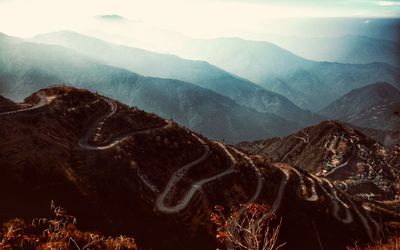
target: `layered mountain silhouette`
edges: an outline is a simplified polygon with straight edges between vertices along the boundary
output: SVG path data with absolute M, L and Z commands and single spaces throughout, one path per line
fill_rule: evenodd
M 214 249 L 220 246 L 214 239 L 215 229 L 209 219 L 215 205 L 229 208 L 255 202 L 270 204 L 270 211 L 283 219 L 279 242 L 287 242 L 286 249 L 319 249 L 322 241 L 325 249 L 340 249 L 356 240 L 366 242 L 380 238 L 383 232 L 382 223 L 390 230 L 393 221 L 399 221 L 399 215 L 394 211 L 390 211 L 387 205 L 357 198 L 355 193 L 352 197 L 327 179 L 295 169 L 287 164 L 270 162 L 259 156 L 250 156 L 233 147 L 216 141 L 212 141 L 173 122 L 88 91 L 64 86 L 60 86 L 40 90 L 25 99 L 24 103 L 14 103 L 19 108 L 6 111 L 2 105 L 0 134 L 2 141 L 0 145 L 0 163 L 2 170 L 0 177 L 0 194 L 2 198 L 0 221 L 16 217 L 30 219 L 45 210 L 51 199 L 63 205 L 80 220 L 79 224 L 88 229 L 118 235 L 122 233 L 134 236 L 139 246 L 149 249 Z M 363 149 L 367 160 L 372 155 L 383 157 L 383 146 L 372 145 L 357 132 L 348 132 Z M 347 135 L 336 135 L 336 128 L 320 130 L 320 134 L 330 132 L 333 141 L 325 146 L 335 151 L 337 145 L 341 146 L 348 145 Z M 317 143 L 312 136 L 308 143 Z M 338 126 L 334 123 L 322 126 Z
M 326 61 L 344 63 L 350 63 L 363 64 L 377 62 L 383 62 L 395 66 L 400 66 L 400 61 L 398 56 L 400 53 L 400 46 L 399 42 L 365 36 L 355 35 L 345 35 L 347 36 L 331 37 L 313 37 L 309 38 L 299 37 L 284 37 L 270 36 L 268 40 L 296 54 L 308 59 L 319 61 Z
M 244 40 L 237 38 L 218 38 L 211 40 L 195 40 L 191 42 L 179 53 L 188 57 L 205 60 L 228 71 L 250 80 L 269 90 L 282 94 L 300 107 L 314 111 L 322 108 L 352 89 L 361 87 L 373 82 L 385 81 L 399 88 L 400 84 L 400 68 L 383 63 L 355 64 L 348 64 L 325 62 L 318 62 L 304 59 L 269 42 Z
M 399 194 L 400 186 L 399 177 L 399 171 L 392 157 L 396 154 L 389 149 L 348 125 L 341 124 L 333 121 L 324 121 L 318 125 L 302 129 L 301 131 L 283 138 L 277 138 L 261 141 L 240 143 L 239 147 L 249 153 L 261 155 L 275 162 L 284 162 L 290 164 L 310 173 L 325 177 L 332 180 L 348 192 L 364 199 L 384 200 L 393 199 Z
M 389 84 L 384 82 L 381 82 L 368 85 L 364 87 L 352 90 L 348 93 L 336 100 L 320 111 L 320 113 L 328 117 L 350 123 L 360 127 L 370 128 L 382 130 L 396 131 L 400 130 L 400 117 L 396 116 L 395 113 L 400 111 L 400 90 Z
M 124 102 L 133 105 L 150 112 L 154 112 L 164 117 L 171 118 L 184 125 L 215 139 L 224 139 L 231 142 L 236 142 L 242 140 L 256 139 L 276 135 L 284 135 L 300 127 L 299 123 L 287 120 L 271 113 L 259 112 L 253 109 L 241 105 L 227 97 L 190 83 L 173 79 L 164 79 L 152 77 L 145 77 L 126 70 L 101 64 L 97 60 L 80 54 L 72 50 L 57 46 L 31 43 L 4 35 L 0 36 L 0 44 L 2 52 L 0 56 L 0 76 L 1 94 L 15 100 L 20 100 L 24 95 L 55 83 L 66 83 L 100 92 Z
M 31 39 L 36 42 L 61 45 L 99 60 L 101 63 L 125 69 L 147 76 L 177 79 L 195 84 L 201 87 L 209 89 L 215 92 L 228 97 L 235 101 L 241 105 L 253 108 L 260 112 L 267 112 L 275 114 L 289 120 L 295 121 L 305 125 L 315 124 L 323 119 L 319 116 L 308 111 L 302 110 L 282 95 L 269 91 L 249 81 L 229 73 L 204 61 L 198 61 L 188 60 L 172 55 L 156 53 L 140 49 L 123 46 L 114 45 L 100 40 L 77 33 L 64 31 L 46 34 L 39 35 Z

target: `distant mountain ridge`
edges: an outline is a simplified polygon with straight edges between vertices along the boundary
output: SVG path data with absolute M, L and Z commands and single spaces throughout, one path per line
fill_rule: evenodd
M 353 124 L 357 126 L 382 130 L 400 130 L 400 117 L 394 115 L 394 113 L 400 111 L 400 90 L 385 82 L 378 82 L 360 88 L 354 89 L 348 93 L 336 100 L 320 111 L 320 113 L 333 119 L 336 119 Z
M 111 44 L 94 38 L 70 31 L 62 31 L 35 36 L 32 41 L 41 43 L 61 45 L 87 55 L 91 57 L 99 60 L 104 64 L 126 69 L 147 76 L 177 79 L 195 84 L 201 87 L 206 88 L 232 99 L 241 105 L 256 109 L 257 111 L 273 113 L 286 119 L 295 121 L 305 125 L 309 125 L 321 121 L 323 118 L 314 113 L 302 109 L 298 107 L 285 97 L 281 95 L 267 90 L 249 81 L 231 74 L 204 61 L 196 61 L 184 59 L 173 55 L 157 53 L 135 48 Z
M 394 66 L 400 66 L 400 59 L 398 55 L 400 54 L 400 43 L 393 41 L 358 35 L 345 35 L 347 36 L 333 37 L 287 37 L 267 36 L 266 40 L 273 42 L 278 45 L 289 50 L 298 55 L 311 60 L 336 62 L 343 63 L 348 63 L 363 64 L 377 62 L 382 62 L 390 64 Z
M 0 84 L 2 88 L 1 94 L 13 99 L 20 99 L 28 93 L 56 83 L 65 83 L 83 87 L 109 95 L 130 105 L 134 105 L 167 118 L 171 118 L 196 131 L 203 133 L 211 138 L 235 142 L 249 138 L 253 139 L 288 133 L 300 127 L 297 122 L 292 122 L 270 113 L 262 113 L 250 108 L 242 106 L 228 98 L 214 92 L 183 81 L 150 77 L 144 77 L 126 70 L 99 64 L 96 60 L 59 46 L 29 43 L 3 35 L 4 39 L 0 39 Z
M 218 38 L 209 40 L 195 40 L 187 44 L 178 54 L 192 58 L 205 60 L 228 71 L 250 80 L 269 90 L 280 93 L 302 108 L 317 111 L 347 92 L 355 88 L 361 87 L 371 82 L 385 81 L 400 89 L 400 68 L 383 63 L 357 64 L 346 64 L 330 62 L 318 62 L 304 59 L 272 43 L 260 41 L 253 41 L 236 38 Z

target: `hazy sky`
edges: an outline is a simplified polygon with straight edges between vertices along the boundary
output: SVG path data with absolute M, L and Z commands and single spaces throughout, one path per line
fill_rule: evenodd
M 64 29 L 78 29 L 92 25 L 93 16 L 107 14 L 117 14 L 133 20 L 139 20 L 146 24 L 181 32 L 189 35 L 201 37 L 225 35 L 235 31 L 258 32 L 265 32 L 265 25 L 271 20 L 283 18 L 314 17 L 400 17 L 400 0 L 246 0 L 144 0 L 140 1 L 136 0 L 0 0 L 0 31 L 12 35 L 25 37 L 40 33 Z

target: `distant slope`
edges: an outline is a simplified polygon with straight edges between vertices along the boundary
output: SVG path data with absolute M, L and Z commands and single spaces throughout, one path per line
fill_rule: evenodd
M 50 33 L 37 36 L 31 40 L 36 42 L 50 44 L 56 44 L 70 48 L 99 60 L 104 64 L 126 69 L 143 75 L 156 77 L 171 78 L 189 82 L 228 97 L 240 104 L 257 110 L 261 112 L 269 112 L 280 116 L 286 119 L 295 121 L 305 125 L 309 125 L 318 122 L 323 119 L 318 115 L 302 109 L 298 107 L 285 97 L 281 95 L 267 90 L 245 79 L 235 76 L 204 61 L 196 61 L 183 59 L 173 55 L 157 53 L 135 48 L 111 44 L 100 40 L 73 32 L 67 31 Z
M 94 60 L 62 47 L 56 46 L 27 43 L 17 39 L 4 36 L 0 41 L 0 81 L 3 88 L 1 94 L 13 99 L 21 99 L 30 92 L 32 92 L 55 83 L 65 83 L 97 91 L 122 101 L 130 105 L 134 105 L 167 118 L 171 118 L 192 129 L 215 139 L 224 139 L 230 142 L 266 137 L 285 134 L 299 127 L 297 123 L 288 121 L 270 113 L 261 113 L 249 108 L 240 105 L 228 98 L 211 91 L 183 81 L 146 77 L 124 70 L 99 64 Z
M 396 181 L 398 173 L 391 164 L 391 154 L 390 150 L 350 126 L 331 121 L 325 121 L 315 126 L 305 128 L 298 132 L 289 136 L 281 138 L 276 138 L 253 142 L 244 142 L 237 145 L 242 149 L 249 153 L 262 155 L 272 161 L 288 163 L 308 172 L 318 175 L 323 176 L 335 181 L 346 191 L 353 194 L 360 192 L 366 194 L 371 193 L 373 197 L 384 200 L 388 197 L 393 197 L 399 190 L 393 183 Z
M 394 66 L 400 66 L 400 59 L 398 55 L 400 54 L 400 43 L 382 39 L 373 38 L 365 36 L 347 35 L 348 36 L 332 37 L 313 37 L 309 38 L 299 37 L 277 37 L 271 36 L 268 40 L 294 53 L 310 60 L 323 61 L 327 61 L 343 63 L 352 63 L 361 64 L 377 62 L 382 62 L 390 64 Z
M 353 90 L 333 102 L 323 109 L 322 109 L 320 113 L 333 119 L 337 119 L 343 121 L 362 127 L 384 130 L 400 130 L 400 117 L 394 115 L 394 112 L 400 112 L 400 90 L 385 82 L 381 82 L 368 85 L 364 87 Z
M 378 142 L 386 146 L 387 147 L 392 149 L 399 146 L 400 144 L 400 130 L 396 130 L 392 131 L 388 130 L 383 130 L 367 128 L 356 127 L 356 129 L 360 131 L 366 135 L 372 138 Z M 397 163 L 400 164 L 400 161 Z
M 355 88 L 364 86 L 369 82 L 385 81 L 400 88 L 400 69 L 383 63 L 359 64 L 346 64 L 310 61 L 300 57 L 269 42 L 252 41 L 235 38 L 219 38 L 210 40 L 196 40 L 189 43 L 179 54 L 193 58 L 206 60 L 228 71 L 239 75 L 254 82 L 267 89 L 284 95 L 300 107 L 314 111 L 319 110 L 340 96 Z

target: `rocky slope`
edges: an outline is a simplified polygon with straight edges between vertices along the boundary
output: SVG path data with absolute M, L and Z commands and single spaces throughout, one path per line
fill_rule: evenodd
M 325 249 L 340 249 L 356 240 L 367 241 L 380 238 L 382 230 L 377 222 L 383 223 L 400 220 L 398 215 L 382 209 L 381 205 L 348 196 L 326 179 L 297 170 L 286 164 L 275 164 L 257 156 L 249 156 L 231 146 L 209 140 L 173 122 L 128 106 L 89 91 L 60 86 L 41 90 L 26 98 L 24 104 L 17 104 L 19 109 L 1 113 L 0 142 L 0 195 L 2 199 L 0 210 L 0 222 L 19 216 L 28 220 L 46 210 L 50 200 L 55 200 L 66 208 L 80 220 L 79 224 L 85 229 L 100 231 L 106 235 L 123 234 L 134 237 L 139 245 L 147 249 L 215 249 L 219 245 L 214 239 L 215 229 L 210 221 L 210 214 L 216 204 L 228 209 L 249 202 L 267 203 L 271 206 L 270 211 L 283 218 L 280 242 L 287 242 L 286 249 L 320 249 L 318 238 L 322 241 Z M 386 225 L 392 229 L 394 223 Z
M 350 123 L 360 127 L 377 129 L 382 130 L 396 131 L 400 130 L 400 117 L 396 116 L 395 111 L 400 112 L 400 90 L 385 82 L 380 82 L 369 85 L 353 90 L 336 100 L 320 111 L 320 113 L 328 117 Z
M 391 200 L 399 197 L 400 184 L 399 179 L 399 168 L 395 166 L 394 162 L 392 158 L 395 153 L 348 125 L 344 125 L 333 121 L 325 121 L 316 126 L 306 128 L 292 135 L 282 138 L 276 138 L 263 141 L 239 143 L 239 147 L 249 153 L 255 154 L 259 154 L 273 161 L 289 163 L 303 170 L 318 176 L 323 176 L 332 180 L 344 190 L 350 194 L 358 196 L 364 199 Z
M 142 76 L 126 70 L 103 65 L 92 59 L 65 48 L 57 46 L 35 44 L 3 35 L 0 39 L 0 78 L 1 94 L 13 99 L 18 100 L 33 92 L 56 83 L 65 83 L 99 92 L 106 95 L 166 118 L 171 118 L 180 123 L 211 138 L 235 142 L 268 137 L 276 135 L 283 135 L 294 131 L 300 127 L 299 123 L 289 121 L 271 113 L 259 112 L 255 110 L 241 105 L 229 98 L 214 92 L 183 81 Z

